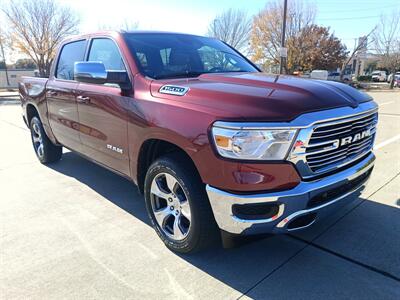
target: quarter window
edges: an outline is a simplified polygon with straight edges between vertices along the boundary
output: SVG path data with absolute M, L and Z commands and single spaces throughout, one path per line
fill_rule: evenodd
M 56 78 L 68 80 L 74 80 L 74 63 L 79 61 L 83 61 L 85 52 L 86 43 L 85 39 L 80 41 L 72 42 L 65 45 L 63 47 L 60 54 L 59 59 L 57 66 L 56 73 Z

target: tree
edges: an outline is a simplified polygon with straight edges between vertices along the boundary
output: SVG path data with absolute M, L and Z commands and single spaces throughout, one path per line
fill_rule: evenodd
M 139 22 L 130 20 L 131 19 L 125 19 L 118 25 L 104 24 L 100 24 L 98 27 L 99 30 L 119 30 L 130 31 L 135 30 L 138 28 L 139 24 Z
M 8 73 L 7 65 L 6 61 L 6 57 L 4 49 L 5 40 L 5 36 L 4 32 L 3 32 L 0 27 L 0 53 L 2 57 L 2 63 L 0 63 L 0 69 L 4 69 L 6 78 L 7 86 L 11 85 L 10 84 Z
M 37 67 L 32 59 L 19 59 L 15 62 L 14 67 L 17 69 L 34 69 Z
M 310 71 L 314 69 L 332 70 L 341 66 L 347 55 L 346 47 L 341 42 L 339 39 L 329 32 L 329 28 L 323 27 L 316 25 L 310 25 L 301 29 L 298 35 L 290 37 L 287 43 L 287 45 L 290 50 L 287 67 L 290 72 L 297 70 L 305 70 Z
M 77 33 L 78 19 L 68 7 L 61 6 L 53 0 L 23 0 L 21 1 L 11 1 L 8 6 L 2 9 L 10 25 L 10 38 L 14 47 L 31 58 L 37 66 L 41 77 L 48 77 L 51 64 L 54 57 L 57 46 L 66 36 Z
M 359 38 L 358 42 L 351 53 L 347 58 L 342 65 L 340 77 L 341 81 L 342 80 L 347 66 L 353 59 L 353 58 L 357 57 L 361 55 L 366 55 L 369 45 L 373 43 L 373 39 L 371 39 L 371 37 L 375 31 L 376 29 L 377 28 L 373 28 L 368 34 L 364 36 Z
M 208 30 L 208 36 L 216 38 L 221 40 L 225 42 L 231 46 L 239 50 L 244 50 L 248 45 L 251 28 L 251 19 L 247 15 L 247 13 L 241 10 L 229 9 L 214 17 L 216 18 L 210 23 Z
M 277 1 L 267 3 L 265 7 L 259 14 L 254 17 L 251 33 L 250 43 L 253 54 L 252 60 L 265 66 L 278 65 L 280 60 L 279 50 L 281 46 L 282 23 L 283 9 L 283 5 L 282 1 L 276 0 Z M 305 5 L 300 1 L 289 1 L 287 11 L 286 34 L 286 44 L 288 47 L 288 61 L 291 60 L 293 49 L 288 41 L 298 36 L 299 33 L 305 28 L 313 24 L 315 17 L 315 7 L 309 4 Z
M 378 63 L 378 67 L 385 68 L 392 74 L 392 78 L 390 88 L 393 88 L 394 84 L 395 72 L 400 69 L 400 10 L 399 10 L 392 13 L 391 17 L 386 16 L 382 16 L 376 30 L 374 34 L 375 51 L 381 57 Z

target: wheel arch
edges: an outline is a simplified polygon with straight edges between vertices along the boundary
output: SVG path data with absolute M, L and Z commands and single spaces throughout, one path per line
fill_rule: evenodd
M 149 138 L 142 143 L 138 154 L 136 172 L 136 179 L 138 188 L 142 194 L 144 190 L 144 183 L 147 171 L 151 164 L 158 158 L 162 156 L 166 155 L 170 153 L 176 153 L 183 157 L 194 169 L 197 173 L 199 175 L 198 171 L 194 162 L 190 155 L 180 146 L 173 142 L 158 138 Z
M 36 116 L 39 118 L 43 125 L 46 134 L 51 141 L 56 145 L 60 145 L 57 140 L 53 133 L 49 123 L 49 121 L 47 117 L 47 106 L 45 102 L 44 101 L 38 104 L 32 102 L 28 102 L 24 104 L 25 108 L 24 120 L 26 121 L 26 125 L 30 128 L 30 123 L 33 117 Z
M 30 123 L 33 117 L 36 116 L 40 119 L 39 111 L 36 106 L 31 103 L 28 103 L 26 106 L 26 115 L 28 128 L 30 125 Z

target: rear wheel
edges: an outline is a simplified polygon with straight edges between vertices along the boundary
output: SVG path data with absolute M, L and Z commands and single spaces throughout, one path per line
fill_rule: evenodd
M 34 116 L 31 120 L 30 125 L 31 136 L 33 147 L 35 151 L 36 155 L 41 163 L 45 164 L 57 161 L 61 159 L 62 153 L 62 147 L 54 145 L 49 139 L 46 134 L 43 127 L 42 123 L 38 117 Z
M 145 195 L 146 207 L 153 226 L 157 233 L 169 249 L 178 252 L 184 253 L 195 252 L 208 246 L 214 243 L 218 240 L 218 228 L 215 222 L 209 202 L 206 194 L 204 185 L 201 181 L 196 171 L 187 160 L 177 155 L 172 154 L 156 160 L 150 167 L 146 175 L 145 184 Z

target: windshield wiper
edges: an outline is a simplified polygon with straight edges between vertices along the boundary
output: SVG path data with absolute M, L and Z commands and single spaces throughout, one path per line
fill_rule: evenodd
M 197 77 L 205 73 L 206 72 L 192 71 L 187 71 L 189 72 L 181 73 L 175 73 L 156 75 L 154 77 L 155 79 L 159 79 L 174 78 L 178 78 L 193 77 Z
M 195 77 L 197 77 L 203 74 L 211 74 L 230 73 L 235 73 L 248 72 L 250 71 L 242 70 L 235 70 L 237 71 L 229 70 L 224 70 L 226 71 L 210 72 L 191 71 L 184 73 L 176 73 L 157 75 L 153 76 L 154 79 L 159 79 L 176 78 Z

